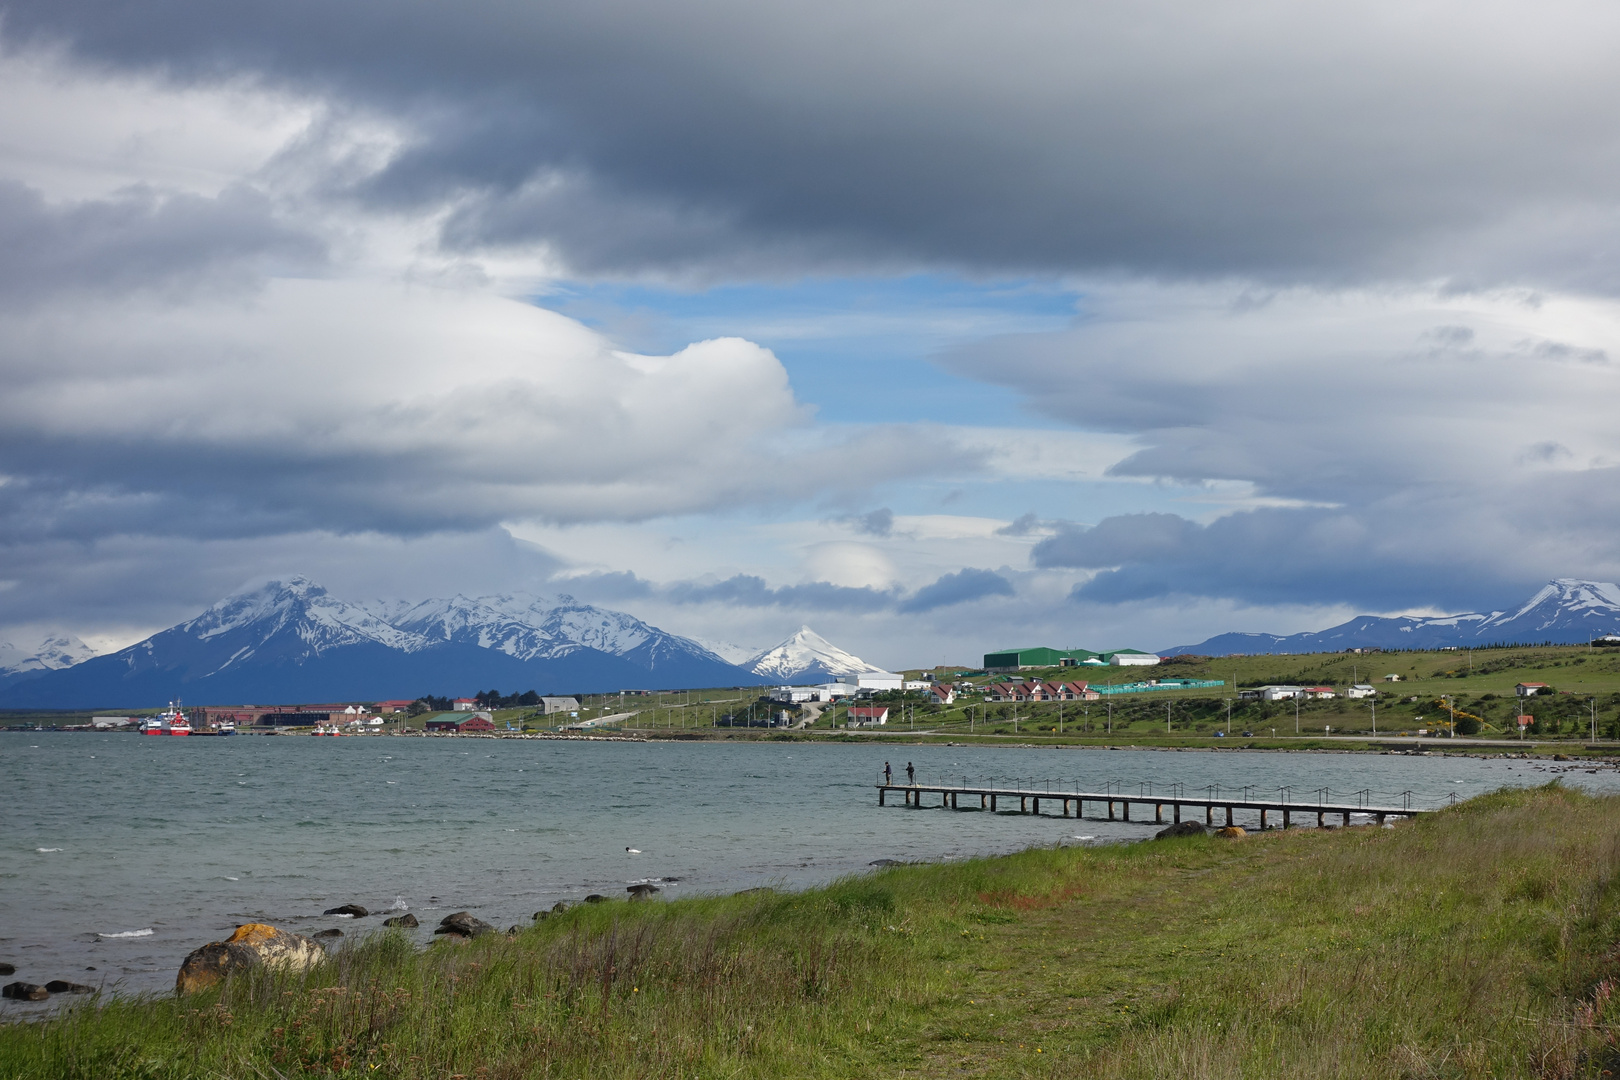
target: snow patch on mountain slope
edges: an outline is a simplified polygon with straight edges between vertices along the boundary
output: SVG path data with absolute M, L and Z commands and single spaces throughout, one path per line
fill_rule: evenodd
M 746 668 L 758 657 L 762 655 L 762 650 L 752 646 L 743 646 L 730 642 L 704 638 L 690 638 L 698 645 L 728 663 Z

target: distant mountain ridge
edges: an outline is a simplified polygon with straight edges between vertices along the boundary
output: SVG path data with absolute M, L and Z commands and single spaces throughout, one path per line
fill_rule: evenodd
M 0 677 L 0 706 L 62 708 L 156 705 L 178 697 L 196 704 L 277 703 L 417 697 L 429 693 L 462 695 L 488 688 L 562 693 L 759 684 L 761 676 L 722 659 L 692 640 L 666 632 L 623 613 L 599 609 L 564 596 L 553 602 L 522 594 L 362 604 L 339 599 L 305 577 L 294 576 L 226 597 L 198 616 L 119 651 L 52 670 L 40 666 Z
M 95 650 L 72 634 L 57 634 L 46 637 L 34 648 L 19 647 L 10 642 L 0 642 L 0 679 L 15 675 L 30 674 L 70 667 L 95 655 Z
M 1495 644 L 1584 643 L 1602 635 L 1620 632 L 1620 584 L 1574 579 L 1557 579 L 1550 582 L 1518 608 L 1435 617 L 1395 617 L 1361 616 L 1329 629 L 1284 636 L 1254 633 L 1225 633 L 1196 644 L 1162 650 L 1161 655 L 1198 654 L 1205 655 L 1298 653 L 1336 651 L 1351 648 L 1414 649 L 1480 646 Z

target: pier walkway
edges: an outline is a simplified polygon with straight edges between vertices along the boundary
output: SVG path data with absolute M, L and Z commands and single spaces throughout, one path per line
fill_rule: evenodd
M 1152 823 L 1164 824 L 1167 807 L 1179 824 L 1184 809 L 1202 809 L 1205 823 L 1215 826 L 1217 810 L 1224 811 L 1224 825 L 1234 825 L 1234 810 L 1259 811 L 1261 829 L 1269 828 L 1269 815 L 1279 814 L 1281 828 L 1293 827 L 1295 814 L 1316 815 L 1316 826 L 1324 826 L 1328 815 L 1342 818 L 1342 825 L 1349 825 L 1352 814 L 1373 817 L 1380 826 L 1388 817 L 1412 817 L 1437 810 L 1441 806 L 1416 806 L 1412 792 L 1401 792 L 1398 803 L 1372 803 L 1369 791 L 1353 793 L 1354 801 L 1332 800 L 1324 788 L 1316 800 L 1294 798 L 1289 788 L 1278 789 L 1277 798 L 1253 798 L 1250 789 L 1230 789 L 1224 792 L 1212 785 L 1200 794 L 1188 794 L 1182 784 L 1173 785 L 1170 793 L 1140 792 L 1134 796 L 1122 791 L 1086 792 L 1056 788 L 978 786 L 967 784 L 907 784 L 877 783 L 879 806 L 887 805 L 888 796 L 898 793 L 903 797 L 903 805 L 922 808 L 925 796 L 939 797 L 938 809 L 964 809 L 960 800 L 978 798 L 977 809 L 998 813 L 1001 801 L 1017 799 L 1019 812 L 1040 815 L 1042 800 L 1054 808 L 1061 806 L 1061 816 L 1083 818 L 1085 804 L 1092 803 L 1099 815 L 1106 810 L 1106 820 L 1132 821 L 1132 805 L 1138 807 L 1138 821 L 1148 821 L 1145 815 L 1151 807 Z

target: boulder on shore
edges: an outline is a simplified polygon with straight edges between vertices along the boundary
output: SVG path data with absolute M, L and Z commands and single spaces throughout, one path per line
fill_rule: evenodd
M 15 966 L 9 963 L 4 962 L 0 962 L 0 976 L 6 976 L 14 974 L 16 970 Z
M 185 958 L 177 975 L 176 992 L 182 994 L 193 993 L 216 985 L 233 973 L 258 967 L 295 972 L 307 971 L 325 959 L 325 950 L 312 939 L 264 924 L 242 924 L 226 941 L 209 943 L 195 950 Z
M 659 894 L 661 890 L 656 886 L 646 883 L 627 886 L 627 890 L 632 900 L 647 900 Z
M 64 980 L 51 980 L 45 984 L 45 989 L 51 993 L 68 993 L 83 994 L 96 992 L 96 987 Z
M 30 983 L 19 981 L 5 985 L 0 991 L 0 995 L 7 999 L 31 1001 L 38 1001 L 45 1000 L 50 996 L 49 992 L 45 987 Z
M 1218 837 L 1233 839 L 1238 839 L 1246 837 L 1246 830 L 1238 826 L 1226 826 L 1216 830 L 1214 835 Z
M 584 902 L 593 904 L 606 902 L 607 898 L 605 896 L 598 894 L 591 894 L 584 897 Z
M 447 934 L 465 938 L 475 938 L 484 934 L 495 932 L 496 927 L 474 916 L 470 912 L 462 911 L 446 916 L 435 930 L 434 934 Z
M 1159 839 L 1187 836 L 1204 836 L 1208 830 L 1204 823 L 1190 820 L 1173 824 L 1157 832 L 1154 838 Z
M 370 913 L 368 909 L 358 904 L 346 904 L 334 908 L 325 910 L 322 915 L 344 915 L 358 918 L 367 917 Z
M 397 927 L 414 928 L 419 926 L 419 922 L 416 916 L 410 913 L 385 919 L 382 924 L 386 927 Z
M 333 928 L 317 931 L 310 936 L 316 939 L 331 939 L 343 937 L 343 932 L 339 929 Z

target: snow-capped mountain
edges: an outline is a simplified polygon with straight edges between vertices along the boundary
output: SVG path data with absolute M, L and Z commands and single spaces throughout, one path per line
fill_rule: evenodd
M 705 638 L 692 638 L 696 643 L 728 663 L 746 668 L 762 652 L 756 647 L 739 645 L 731 642 Z
M 874 666 L 830 643 L 807 626 L 803 626 L 799 631 L 781 643 L 750 658 L 741 665 L 757 675 L 781 681 L 815 682 L 828 680 L 836 676 L 879 670 Z
M 178 697 L 199 705 L 467 695 L 482 689 L 568 693 L 626 689 L 754 684 L 761 680 L 694 643 L 625 615 L 562 598 L 556 603 L 521 595 L 360 604 L 338 599 L 310 580 L 295 575 L 231 595 L 196 617 L 120 651 L 24 680 L 7 680 L 0 704 L 62 707 L 155 705 Z
M 1451 646 L 1480 646 L 1495 644 L 1583 643 L 1603 634 L 1620 633 L 1620 587 L 1613 583 L 1557 578 L 1516 609 L 1466 613 L 1439 617 L 1392 617 L 1361 616 L 1326 630 L 1285 636 L 1249 633 L 1226 633 L 1197 644 L 1162 651 L 1164 656 L 1185 653 L 1209 655 L 1319 652 L 1357 647 L 1430 649 Z
M 72 634 L 56 634 L 47 637 L 33 647 L 19 647 L 10 642 L 0 642 L 0 678 L 34 674 L 69 667 L 95 656 L 96 651 Z

